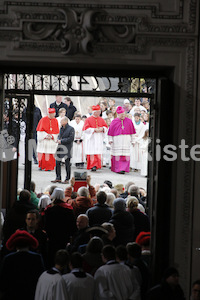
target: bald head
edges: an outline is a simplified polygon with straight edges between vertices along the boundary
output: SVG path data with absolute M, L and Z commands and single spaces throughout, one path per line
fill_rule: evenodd
M 77 218 L 76 223 L 76 227 L 77 225 L 78 230 L 88 227 L 89 223 L 89 221 L 88 216 L 84 214 L 80 214 Z

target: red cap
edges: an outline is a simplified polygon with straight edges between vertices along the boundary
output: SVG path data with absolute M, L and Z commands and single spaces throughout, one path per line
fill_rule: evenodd
M 96 111 L 101 110 L 100 106 L 98 105 L 95 106 L 94 104 L 92 107 L 93 112 L 94 111 Z
M 48 108 L 48 113 L 56 113 L 56 112 L 55 108 Z
M 145 232 L 143 231 L 139 233 L 136 238 L 135 242 L 141 246 L 145 245 L 144 246 L 149 244 L 150 240 L 151 234 L 150 232 Z
M 36 249 L 38 246 L 38 240 L 26 231 L 25 230 L 21 230 L 17 229 L 15 233 L 13 233 L 7 241 L 6 246 L 9 251 L 15 250 L 17 246 L 26 247 L 28 246 L 34 249 Z

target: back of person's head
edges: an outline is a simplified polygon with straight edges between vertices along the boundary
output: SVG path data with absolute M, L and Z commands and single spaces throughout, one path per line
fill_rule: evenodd
M 79 252 L 75 252 L 71 254 L 70 259 L 70 263 L 73 269 L 74 268 L 82 268 L 83 263 L 83 259 L 81 254 Z
M 68 251 L 64 249 L 61 249 L 57 251 L 55 257 L 55 265 L 60 265 L 58 266 L 64 267 L 68 265 L 69 261 L 69 255 Z
M 177 269 L 175 267 L 171 266 L 169 267 L 166 269 L 165 269 L 163 274 L 162 281 L 165 281 L 163 282 L 167 281 L 170 285 L 174 285 L 178 284 L 177 280 L 174 278 L 179 277 L 179 273 Z
M 128 191 L 128 190 L 131 185 L 135 185 L 135 183 L 131 181 L 127 182 L 129 183 L 126 183 L 125 187 L 125 191 L 129 192 Z
M 124 192 L 124 185 L 122 184 L 116 184 L 114 187 L 119 193 L 120 194 Z
M 74 190 L 71 194 L 71 199 L 76 199 L 77 197 L 77 192 L 74 192 Z
M 53 199 L 55 203 L 55 200 L 63 200 L 65 196 L 64 195 L 64 190 L 61 188 L 56 187 L 51 195 L 51 199 Z
M 126 261 L 127 259 L 127 250 L 125 245 L 120 245 L 116 247 L 116 255 L 118 260 L 121 261 Z
M 119 194 L 119 193 L 116 188 L 114 188 L 109 191 L 114 194 L 115 198 L 118 198 Z
M 128 190 L 128 194 L 132 196 L 138 197 L 139 193 L 139 187 L 135 185 L 130 185 Z
M 139 203 L 138 199 L 134 196 L 128 196 L 127 199 L 126 204 L 127 208 L 131 209 L 129 210 L 137 209 Z
M 102 253 L 104 257 L 107 261 L 111 260 L 115 260 L 116 258 L 116 251 L 114 246 L 110 245 L 105 245 L 102 250 Z
M 55 185 L 53 185 L 49 187 L 48 190 L 50 196 L 51 196 L 55 188 L 57 188 L 57 186 Z
M 110 189 L 113 187 L 112 182 L 108 180 L 105 180 L 104 183 L 107 184 Z M 111 111 L 110 110 L 110 112 L 111 112 Z
M 89 197 L 89 190 L 85 187 L 83 186 L 79 188 L 77 192 L 78 196 L 85 197 Z
M 115 199 L 115 195 L 114 194 L 110 192 L 110 193 L 107 194 L 107 198 L 106 203 L 109 207 L 113 208 L 113 203 Z
M 126 209 L 126 203 L 124 199 L 122 198 L 118 198 L 114 200 L 113 204 L 114 208 L 114 211 L 125 211 Z
M 29 191 L 25 189 L 21 191 L 19 195 L 19 200 L 23 202 L 30 202 L 31 195 Z
M 142 250 L 140 245 L 134 242 L 130 242 L 129 244 L 128 242 L 126 246 L 128 254 L 129 255 L 133 258 L 140 258 L 141 256 L 141 252 Z
M 101 191 L 105 192 L 107 195 L 108 191 L 109 193 L 111 189 L 106 185 L 101 185 L 103 186 L 100 186 L 98 191 L 100 192 Z
M 30 191 L 31 191 L 35 192 L 35 188 L 36 186 L 35 182 L 31 181 L 30 184 Z
M 97 193 L 97 202 L 100 204 L 104 204 L 105 203 L 107 198 L 107 194 L 103 191 L 101 191 Z
M 39 198 L 38 207 L 40 210 L 44 210 L 51 202 L 51 201 L 50 197 L 46 194 L 43 195 Z
M 88 243 L 87 247 L 86 248 L 86 252 L 91 253 L 101 253 L 102 250 L 104 245 L 103 246 L 103 242 L 102 239 L 99 237 L 96 236 L 92 237 Z

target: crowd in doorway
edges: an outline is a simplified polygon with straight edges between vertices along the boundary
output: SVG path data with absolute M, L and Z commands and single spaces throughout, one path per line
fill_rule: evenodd
M 43 194 L 38 194 L 36 185 L 32 181 L 30 191 L 26 190 L 19 191 L 16 201 L 6 214 L 3 225 L 0 267 L 0 299 L 27 299 L 31 300 L 50 299 L 88 299 L 116 299 L 155 300 L 159 299 L 168 300 L 182 300 L 186 299 L 179 283 L 179 271 L 173 266 L 169 266 L 163 271 L 163 275 L 157 283 L 152 282 L 152 262 L 150 222 L 148 214 L 146 191 L 138 186 L 133 182 L 129 182 L 124 186 L 120 184 L 113 186 L 112 182 L 108 180 L 91 185 L 91 176 L 86 179 L 87 185 L 79 187 L 77 191 L 74 190 L 75 181 L 73 177 L 64 190 L 57 185 L 48 185 Z M 200 281 L 198 280 L 193 283 L 191 299 L 198 300 L 200 295 Z
M 63 96 L 57 95 L 54 102 L 50 104 L 49 109 L 54 113 L 54 117 L 58 122 L 58 127 L 55 132 L 57 135 L 61 129 L 61 119 L 66 116 L 68 120 L 68 125 L 74 128 L 72 154 L 69 158 L 71 163 L 78 168 L 83 168 L 87 162 L 87 169 L 91 155 L 87 155 L 91 152 L 94 159 L 93 151 L 94 146 L 98 148 L 97 153 L 100 157 L 100 162 L 90 169 L 95 170 L 103 166 L 122 174 L 131 171 L 140 172 L 140 175 L 147 177 L 147 165 L 149 137 L 149 127 L 150 105 L 149 99 L 143 98 L 123 99 L 120 112 L 114 99 L 106 98 L 100 98 L 97 106 L 99 107 L 99 115 L 102 121 L 102 125 L 97 126 L 104 128 L 104 132 L 97 135 L 98 144 L 95 146 L 93 140 L 89 141 L 87 131 L 88 125 L 83 126 L 96 112 L 93 105 L 88 107 L 88 113 L 84 115 L 73 105 L 73 101 L 68 96 L 63 99 Z M 9 107 L 6 106 L 4 110 L 4 130 L 8 130 L 10 135 L 14 137 L 14 141 L 12 145 L 13 158 L 18 158 L 20 164 L 25 164 L 25 144 L 27 116 L 27 109 L 24 102 L 20 108 L 13 106 L 12 127 L 9 121 Z M 110 123 L 119 118 L 121 123 L 120 115 L 124 115 L 124 118 L 130 119 L 134 127 L 134 135 L 131 141 L 126 141 L 125 149 L 121 149 L 122 154 L 125 153 L 125 157 L 128 158 L 128 162 L 124 169 L 119 171 L 116 167 L 116 161 L 113 160 L 113 152 L 118 151 L 118 147 L 111 145 L 109 130 L 110 126 L 117 126 Z M 38 157 L 40 161 L 43 154 L 38 154 L 40 146 L 38 150 L 38 134 L 45 129 L 37 124 L 41 123 L 42 115 L 40 109 L 34 105 L 33 116 L 33 138 L 37 146 L 33 154 L 33 162 L 38 165 Z M 54 141 L 47 142 L 55 145 L 52 149 L 48 150 L 46 154 L 55 155 L 57 146 Z M 49 171 L 55 169 L 55 163 L 52 168 L 49 165 L 44 167 L 39 162 L 39 168 Z M 45 138 L 45 144 L 47 141 L 47 136 Z M 11 133 L 8 129 L 11 128 Z M 92 137 L 96 136 L 93 133 Z M 119 153 L 118 157 L 122 156 Z M 39 141 L 42 140 L 40 136 Z M 117 159 L 117 166 L 119 164 Z M 52 145 L 47 147 L 51 148 Z M 127 135 L 128 133 L 123 133 Z

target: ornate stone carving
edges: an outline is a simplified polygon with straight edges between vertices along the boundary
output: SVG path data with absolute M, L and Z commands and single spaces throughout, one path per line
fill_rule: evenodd
M 0 35 L 2 40 L 19 41 L 13 45 L 13 49 L 27 50 L 42 51 L 58 51 L 59 47 L 62 55 L 79 54 L 86 54 L 90 55 L 96 52 L 104 51 L 114 53 L 124 53 L 145 53 L 145 39 L 146 34 L 151 33 L 155 35 L 160 34 L 173 34 L 180 35 L 196 31 L 196 20 L 197 0 L 192 0 L 186 3 L 182 0 L 176 2 L 178 7 L 176 14 L 167 14 L 167 12 L 159 12 L 159 4 L 145 4 L 147 5 L 135 4 L 130 5 L 124 4 L 117 4 L 113 5 L 100 3 L 96 4 L 71 3 L 65 4 L 66 3 L 13 2 L 5 1 L 5 10 L 0 10 Z M 188 21 L 184 19 L 183 10 L 189 8 Z M 7 35 L 12 38 L 7 39 Z M 160 19 L 159 23 L 156 19 Z

